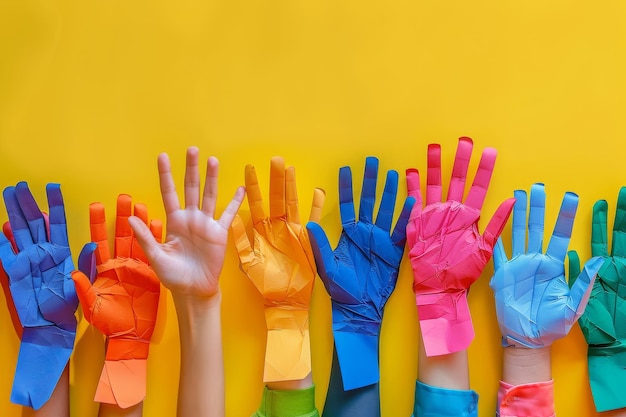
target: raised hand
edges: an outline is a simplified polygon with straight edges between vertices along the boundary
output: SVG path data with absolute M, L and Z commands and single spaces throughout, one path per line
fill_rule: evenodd
M 74 314 L 78 304 L 75 288 L 70 276 L 74 268 L 69 247 L 63 200 L 59 184 L 48 184 L 46 188 L 50 213 L 48 226 L 45 216 L 38 207 L 26 183 L 21 181 L 14 187 L 7 187 L 3 194 L 13 238 L 11 242 L 4 234 L 0 234 L 0 259 L 9 281 L 8 285 L 23 329 L 20 348 L 11 397 L 12 402 L 38 409 L 48 401 L 67 364 L 73 350 L 76 331 L 76 319 Z
M 396 284 L 399 267 L 405 244 L 405 229 L 414 200 L 407 199 L 394 229 L 390 236 L 397 191 L 398 175 L 396 171 L 389 171 L 375 224 L 373 218 L 378 170 L 378 160 L 373 157 L 367 157 L 360 204 L 358 222 L 355 216 L 352 186 L 352 176 L 350 167 L 341 167 L 339 174 L 339 188 L 340 210 L 343 229 L 337 248 L 333 251 L 323 230 L 317 223 L 309 222 L 307 226 L 319 274 L 332 300 L 332 310 L 334 339 L 345 390 L 357 388 L 376 383 L 379 379 L 378 354 L 378 342 L 384 307 Z
M 232 227 L 242 269 L 251 280 L 264 298 L 266 322 L 268 331 L 264 375 L 264 382 L 299 380 L 307 376 L 311 371 L 309 324 L 309 305 L 316 273 L 315 261 L 306 229 L 300 224 L 294 166 L 286 169 L 284 161 L 280 156 L 271 159 L 270 186 L 270 216 L 266 217 L 263 208 L 261 192 L 254 166 L 248 165 L 245 170 L 245 181 L 253 227 L 252 245 L 241 218 L 237 216 L 233 222 Z M 315 189 L 310 221 L 319 222 L 325 195 L 322 189 Z
M 579 320 L 579 325 L 588 344 L 588 368 L 590 384 L 597 412 L 626 408 L 626 399 L 623 394 L 623 384 L 626 379 L 626 210 L 626 187 L 622 187 L 619 192 L 612 236 L 611 252 L 608 248 L 608 228 L 607 221 L 608 205 L 605 200 L 596 201 L 593 210 L 591 248 L 593 256 L 601 257 L 603 263 L 597 274 L 587 307 Z M 580 264 L 578 256 L 574 251 L 568 252 L 570 263 L 570 275 L 578 273 Z
M 171 172 L 169 159 L 166 154 L 161 154 L 158 159 L 158 165 L 162 197 L 166 213 L 167 229 L 165 243 L 160 244 L 155 241 L 145 223 L 136 217 L 131 217 L 129 221 L 151 265 L 161 281 L 173 294 L 188 297 L 211 298 L 219 293 L 218 279 L 223 266 L 229 227 L 243 199 L 245 191 L 240 187 L 220 218 L 216 219 L 218 160 L 212 157 L 207 162 L 206 184 L 200 201 L 200 181 L 198 167 L 198 149 L 192 146 L 187 153 L 187 168 L 185 176 L 185 207 L 181 209 Z
M 553 232 L 545 254 L 542 253 L 544 226 L 545 200 L 545 192 L 543 184 L 534 184 L 531 189 L 530 198 L 530 211 L 528 219 L 528 244 L 526 248 L 526 227 L 527 193 L 522 190 L 514 191 L 516 201 L 513 212 L 512 259 L 507 259 L 502 239 L 498 240 L 494 254 L 495 272 L 490 283 L 495 296 L 497 317 L 502 337 L 502 345 L 529 348 L 539 348 L 551 345 L 554 341 L 567 335 L 570 329 L 583 312 L 589 298 L 595 276 L 603 261 L 598 257 L 589 260 L 580 274 L 570 275 L 571 291 L 565 278 L 564 260 L 571 235 L 578 202 L 578 195 L 569 192 L 565 194 Z
M 502 202 L 481 236 L 478 227 L 480 213 L 495 164 L 496 149 L 486 148 L 483 152 L 475 178 L 468 195 L 463 202 L 467 172 L 473 146 L 471 139 L 462 137 L 459 141 L 447 198 L 442 203 L 441 180 L 441 148 L 437 143 L 428 146 L 428 165 L 426 206 L 422 207 L 419 173 L 414 169 L 407 170 L 407 180 L 408 194 L 416 199 L 406 230 L 410 259 L 414 275 L 414 289 L 424 347 L 428 356 L 442 355 L 466 349 L 474 338 L 474 332 L 467 300 L 468 289 L 478 278 L 492 254 L 493 248 L 509 216 L 514 203 L 514 198 Z
M 146 368 L 150 342 L 156 322 L 160 290 L 159 280 L 150 266 L 129 225 L 128 218 L 133 214 L 147 224 L 148 218 L 146 205 L 136 204 L 133 211 L 131 196 L 122 194 L 118 196 L 114 254 L 112 258 L 108 245 L 106 221 L 104 206 L 100 203 L 93 203 L 90 207 L 91 243 L 84 248 L 79 259 L 79 271 L 72 273 L 85 318 L 107 337 L 105 362 L 95 396 L 95 401 L 117 405 L 122 408 L 128 408 L 144 400 L 146 393 Z M 154 220 L 149 224 L 156 243 L 161 241 L 162 225 L 159 220 Z

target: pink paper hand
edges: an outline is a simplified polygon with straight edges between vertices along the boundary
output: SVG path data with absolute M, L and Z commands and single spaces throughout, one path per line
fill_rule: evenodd
M 408 195 L 417 199 L 407 226 L 407 239 L 409 247 L 409 256 L 414 274 L 414 289 L 425 350 L 428 356 L 442 355 L 466 349 L 474 336 L 467 298 L 467 292 L 472 283 L 476 281 L 492 254 L 493 248 L 510 214 L 515 200 L 511 198 L 501 204 L 481 236 L 477 224 L 495 163 L 496 150 L 488 147 L 483 152 L 475 178 L 466 200 L 462 202 L 469 163 L 473 146 L 471 139 L 463 137 L 459 141 L 446 202 L 441 202 L 441 150 L 438 144 L 429 145 L 426 206 L 422 209 L 419 174 L 415 169 L 407 170 Z

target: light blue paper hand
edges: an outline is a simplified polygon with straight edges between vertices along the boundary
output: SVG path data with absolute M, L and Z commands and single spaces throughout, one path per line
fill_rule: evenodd
M 570 329 L 583 312 L 587 304 L 596 274 L 603 262 L 599 257 L 590 259 L 570 289 L 565 279 L 564 262 L 572 230 L 578 202 L 578 195 L 569 192 L 565 194 L 551 239 L 545 254 L 542 252 L 545 206 L 545 192 L 543 184 L 534 184 L 531 189 L 530 200 L 530 212 L 528 220 L 528 246 L 525 251 L 526 233 L 526 218 L 527 196 L 525 191 L 517 190 L 514 194 L 516 201 L 513 212 L 512 259 L 507 259 L 502 240 L 498 240 L 494 253 L 495 272 L 490 283 L 495 296 L 497 316 L 502 336 L 502 346 L 512 346 L 534 348 L 549 346 L 556 340 L 567 335 Z
M 70 274 L 74 269 L 69 248 L 63 200 L 59 184 L 50 184 L 46 187 L 50 213 L 48 226 L 25 182 L 20 182 L 14 187 L 5 188 L 3 195 L 17 252 L 4 234 L 0 234 L 0 260 L 9 280 L 9 287 L 23 330 L 22 338 L 11 398 L 12 402 L 38 409 L 48 400 L 66 366 L 73 349 L 76 330 L 76 319 L 74 314 L 78 301 Z
M 415 199 L 407 198 L 394 230 L 390 237 L 398 183 L 398 172 L 388 171 L 384 192 L 375 224 L 373 218 L 378 170 L 378 160 L 373 157 L 367 157 L 359 211 L 358 223 L 355 217 L 351 171 L 349 167 L 341 167 L 339 175 L 340 210 L 343 229 L 337 248 L 333 251 L 323 230 L 317 223 L 309 222 L 307 226 L 319 274 L 332 300 L 333 332 L 345 391 L 376 383 L 379 379 L 378 356 L 378 339 L 385 304 L 395 287 L 406 238 L 405 229 Z

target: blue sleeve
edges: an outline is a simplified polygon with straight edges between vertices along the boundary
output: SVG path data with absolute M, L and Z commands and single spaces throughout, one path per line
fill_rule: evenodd
M 380 402 L 379 384 L 377 383 L 350 390 L 345 391 L 336 352 L 334 349 L 330 380 L 325 405 L 322 415 L 325 417 L 381 417 Z
M 478 396 L 476 392 L 472 390 L 454 390 L 435 387 L 416 381 L 414 412 L 413 417 L 478 417 Z

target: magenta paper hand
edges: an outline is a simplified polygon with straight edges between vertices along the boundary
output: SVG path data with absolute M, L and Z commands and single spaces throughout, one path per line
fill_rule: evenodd
M 428 146 L 428 162 L 426 206 L 422 207 L 419 173 L 414 169 L 407 170 L 407 180 L 408 194 L 416 199 L 407 228 L 407 239 L 409 247 L 409 256 L 414 274 L 414 288 L 423 341 L 427 356 L 434 356 L 452 353 L 466 349 L 475 337 L 467 300 L 468 289 L 478 278 L 492 254 L 494 246 L 510 214 L 515 201 L 512 197 L 502 203 L 487 226 L 482 236 L 479 232 L 477 224 L 495 164 L 496 149 L 486 148 L 483 152 L 475 178 L 466 199 L 462 202 L 473 143 L 470 138 L 462 137 L 459 141 L 446 202 L 442 202 L 441 179 L 441 148 L 437 143 Z

